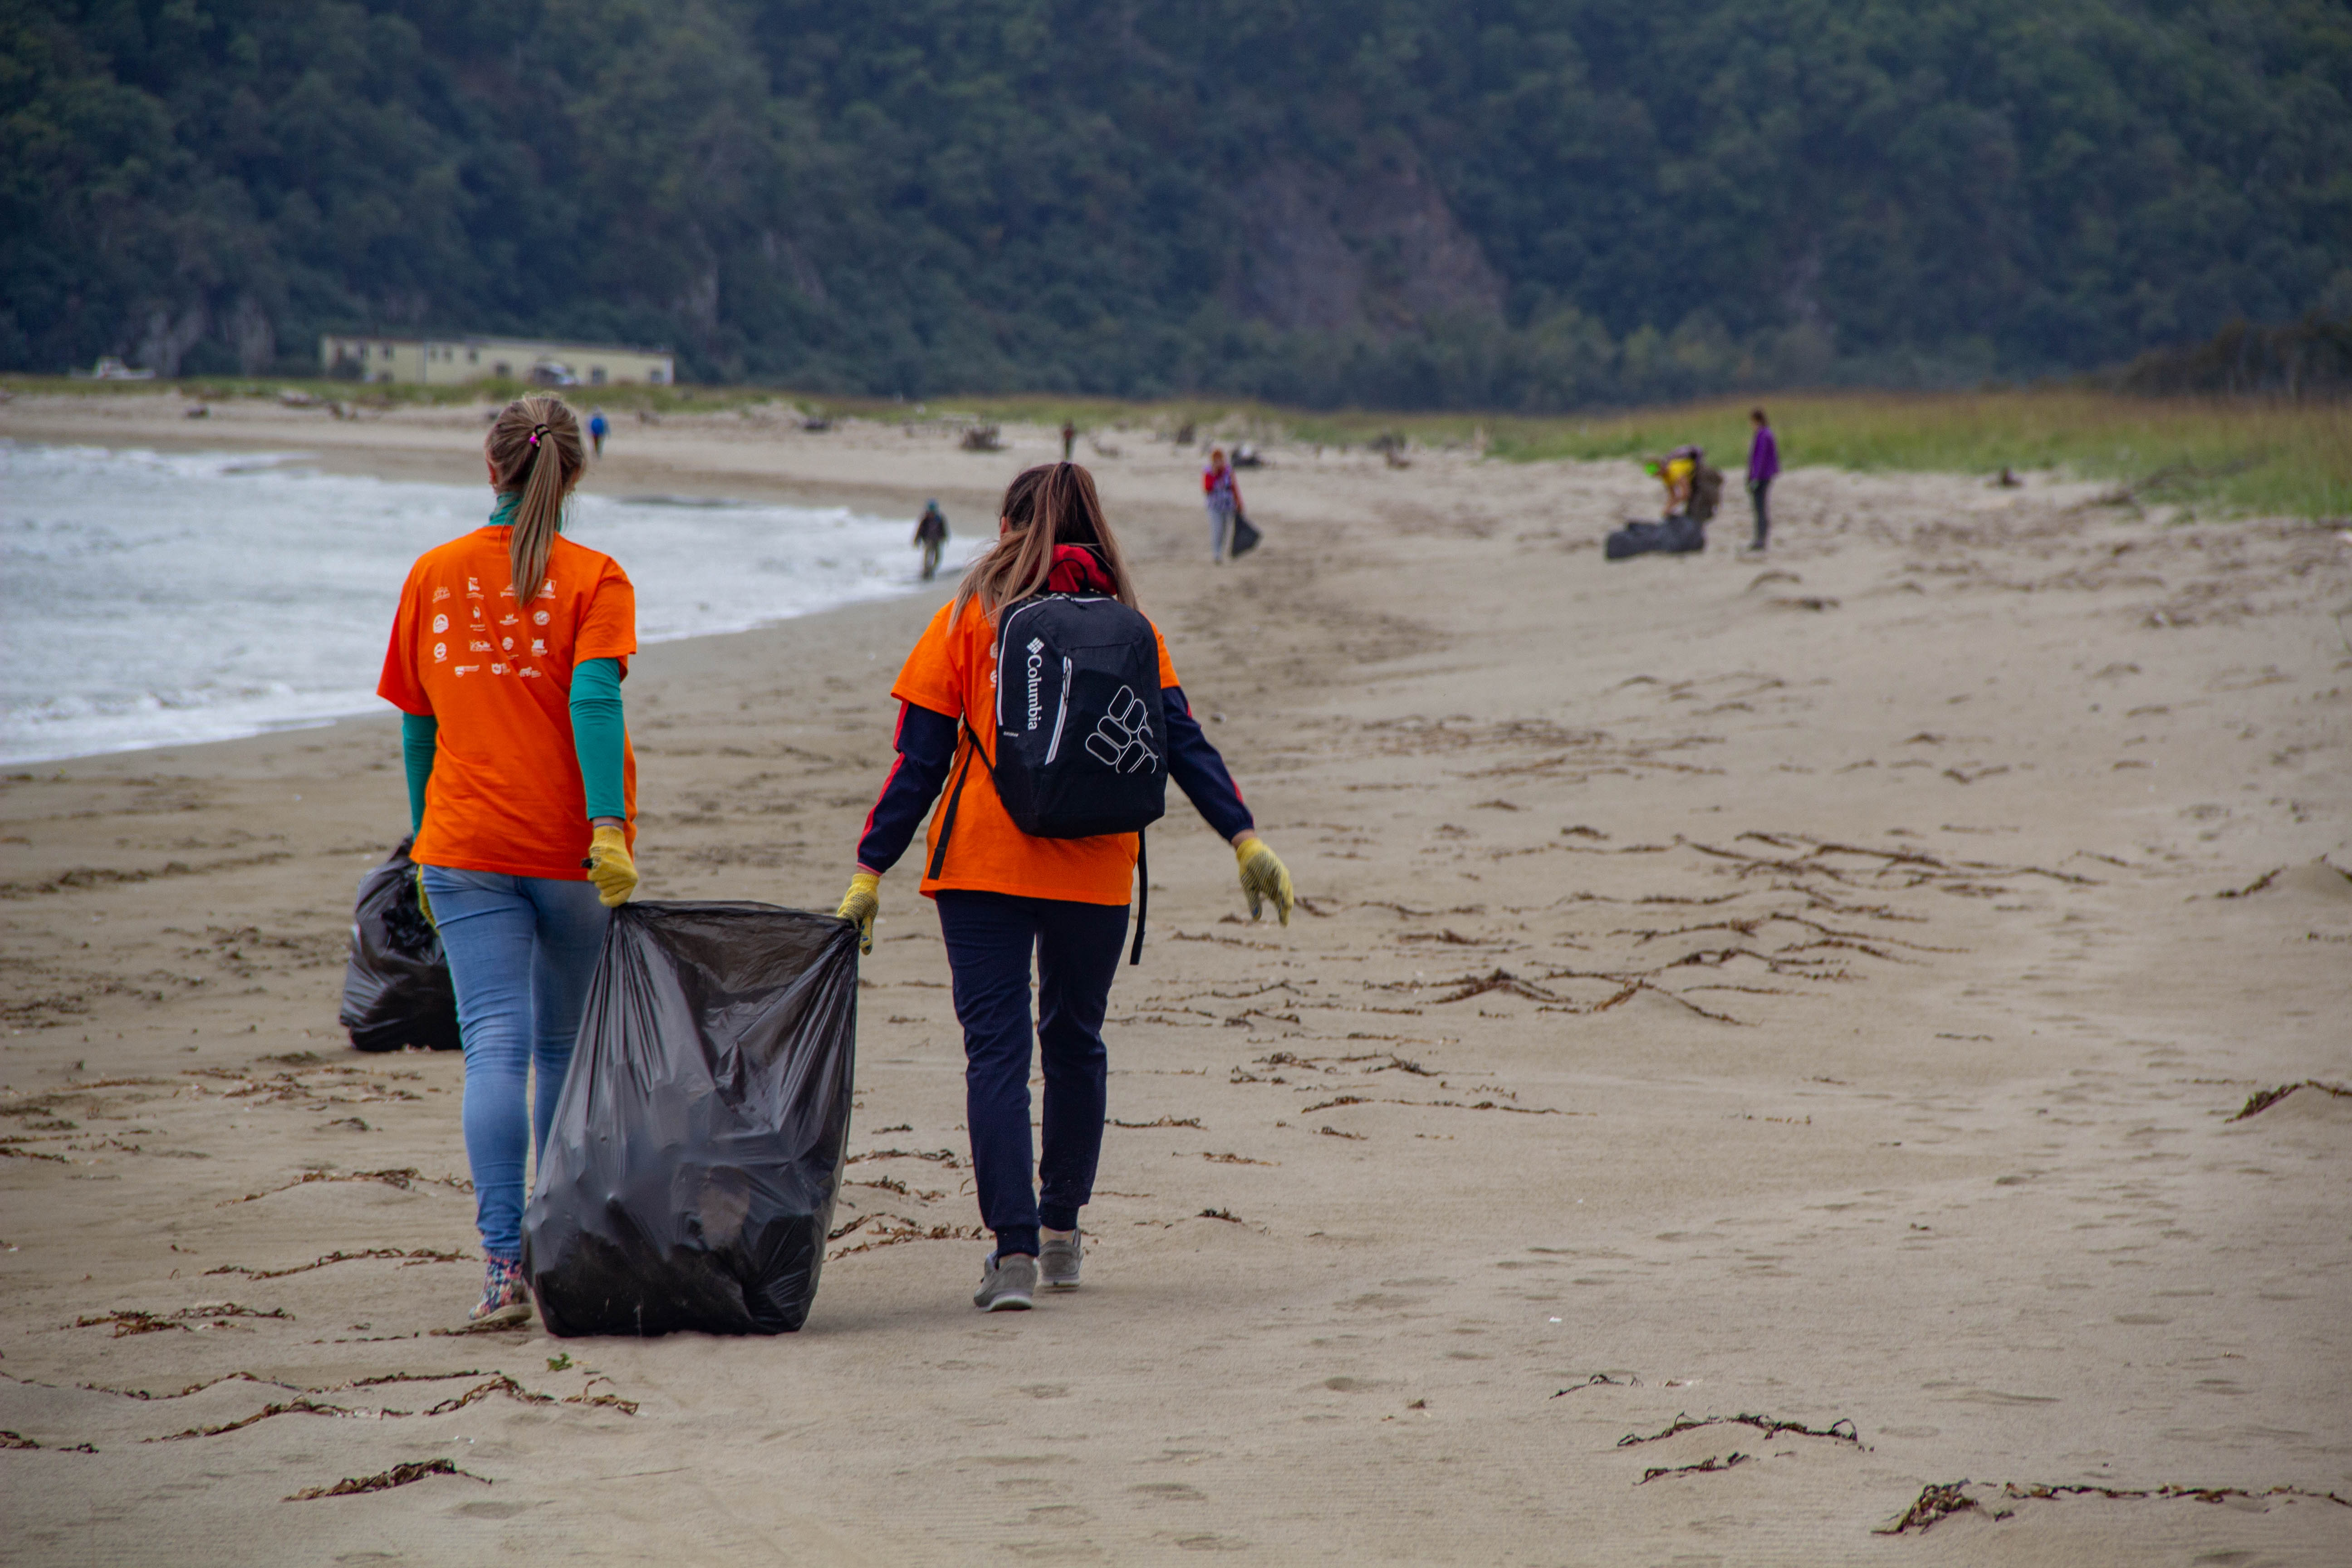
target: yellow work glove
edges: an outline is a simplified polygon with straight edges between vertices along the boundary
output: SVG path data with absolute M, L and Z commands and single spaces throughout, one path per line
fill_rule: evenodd
M 616 825 L 594 827 L 587 862 L 589 879 L 597 887 L 600 901 L 606 908 L 614 908 L 626 901 L 638 884 L 638 875 L 627 846 L 625 830 Z
M 437 932 L 437 922 L 430 908 L 429 900 L 423 879 L 423 867 L 416 867 L 415 889 L 419 909 L 430 927 Z
M 1255 835 L 1240 839 L 1234 846 L 1242 888 L 1248 899 L 1252 921 L 1261 920 L 1264 900 L 1272 900 L 1281 923 L 1286 925 L 1296 896 L 1290 873 L 1272 850 Z
M 878 910 L 878 892 L 879 874 L 861 869 L 854 874 L 836 912 L 838 918 L 853 922 L 858 927 L 860 952 L 870 955 L 873 949 L 873 927 Z

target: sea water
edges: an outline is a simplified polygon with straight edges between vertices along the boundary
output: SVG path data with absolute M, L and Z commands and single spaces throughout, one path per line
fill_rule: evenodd
M 297 454 L 173 454 L 0 443 L 0 762 L 21 763 L 254 734 L 384 708 L 373 694 L 400 587 L 418 554 L 485 521 L 488 489 L 321 474 Z M 918 582 L 911 523 L 848 510 L 697 499 L 575 495 L 565 536 L 613 555 L 635 584 L 640 644 L 756 627 L 799 615 L 910 591 Z M 959 536 L 948 551 L 950 564 L 967 559 L 980 541 Z

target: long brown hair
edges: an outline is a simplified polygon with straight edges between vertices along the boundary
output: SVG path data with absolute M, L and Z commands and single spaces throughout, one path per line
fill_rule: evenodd
M 961 616 L 966 603 L 976 599 L 992 618 L 1004 606 L 1042 591 L 1049 578 L 1055 545 L 1067 544 L 1091 547 L 1115 585 L 1117 598 L 1130 608 L 1140 608 L 1122 552 L 1108 523 L 1090 471 L 1067 461 L 1030 468 L 1014 478 L 1004 494 L 1000 511 L 1010 530 L 971 564 L 958 586 L 950 624 Z
M 496 473 L 496 488 L 500 495 L 521 492 L 513 514 L 509 546 L 510 584 L 519 605 L 529 602 L 543 576 L 551 545 L 561 528 L 563 503 L 585 466 L 580 426 L 573 412 L 557 397 L 534 393 L 511 402 L 495 417 L 486 440 L 485 451 Z

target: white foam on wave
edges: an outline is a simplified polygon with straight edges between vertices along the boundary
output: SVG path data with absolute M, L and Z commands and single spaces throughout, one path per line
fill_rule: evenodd
M 328 475 L 305 467 L 302 453 L 164 453 L 0 444 L 0 762 L 20 763 L 249 735 L 380 709 L 373 692 L 400 585 L 417 554 L 482 522 L 489 508 L 488 489 Z M 566 536 L 614 555 L 636 585 L 641 643 L 748 629 L 838 605 L 904 593 L 916 584 L 910 523 L 836 509 L 582 495 L 575 500 Z M 950 561 L 966 560 L 981 541 L 959 537 Z

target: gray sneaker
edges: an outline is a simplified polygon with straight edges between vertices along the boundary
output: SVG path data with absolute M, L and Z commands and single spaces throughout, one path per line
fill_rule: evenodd
M 1047 1230 L 1041 1232 L 1042 1241 L 1039 1262 L 1043 1283 L 1051 1289 L 1076 1289 L 1079 1285 L 1083 1253 L 1082 1232 L 1076 1228 L 1065 1234 Z
M 986 1311 L 1032 1310 L 1038 1279 L 1037 1258 L 1022 1253 L 1001 1256 L 992 1253 L 985 1264 L 982 1284 L 972 1299 L 976 1307 Z

